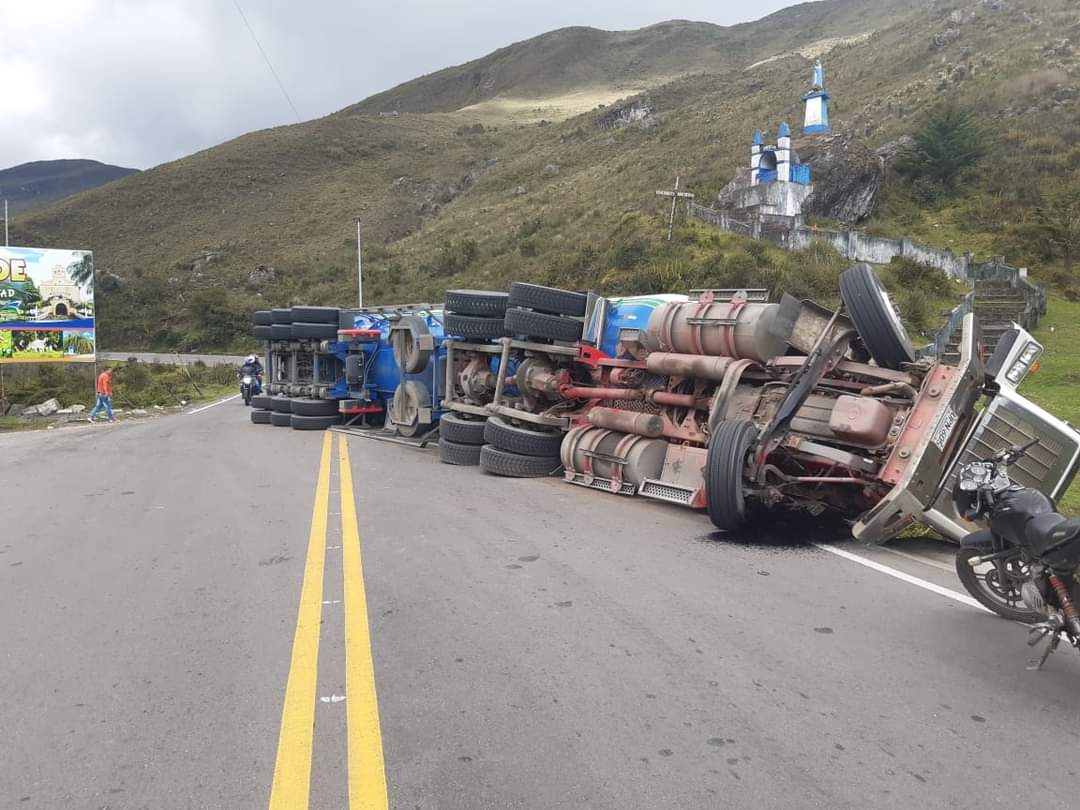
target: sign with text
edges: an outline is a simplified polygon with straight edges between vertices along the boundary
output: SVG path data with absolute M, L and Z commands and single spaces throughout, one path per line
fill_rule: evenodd
M 94 270 L 92 253 L 88 251 L 7 247 L 0 247 L 0 363 L 79 362 L 93 362 L 95 358 L 95 323 L 93 290 Z

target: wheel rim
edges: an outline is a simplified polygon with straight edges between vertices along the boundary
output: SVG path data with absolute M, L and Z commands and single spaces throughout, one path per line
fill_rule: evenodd
M 1015 610 L 1024 611 L 1028 609 L 1023 602 L 1021 594 L 1021 586 L 1029 577 L 1028 566 L 1018 558 L 1004 561 L 992 561 L 971 566 L 972 572 L 979 587 L 989 599 L 1002 606 Z
M 875 286 L 875 291 L 882 302 L 885 310 L 888 314 L 892 326 L 896 331 L 901 339 L 906 343 L 910 343 L 910 338 L 902 322 L 899 311 L 895 304 L 883 286 L 879 282 Z

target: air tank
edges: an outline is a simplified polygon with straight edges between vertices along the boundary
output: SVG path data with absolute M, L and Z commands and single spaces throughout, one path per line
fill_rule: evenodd
M 647 333 L 654 351 L 751 359 L 763 363 L 776 356 L 785 354 L 787 348 L 786 335 L 778 319 L 779 304 L 732 302 L 706 302 L 666 303 L 654 309 L 648 321 Z

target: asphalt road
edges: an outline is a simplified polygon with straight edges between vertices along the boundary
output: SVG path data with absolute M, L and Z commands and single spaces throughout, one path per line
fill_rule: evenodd
M 803 526 L 737 543 L 713 535 L 701 514 L 544 481 L 505 480 L 438 463 L 433 453 L 354 438 L 343 452 L 336 437 L 249 424 L 246 410 L 235 400 L 207 410 L 144 422 L 0 436 L 0 808 L 30 808 L 303 808 L 287 795 L 310 791 L 310 808 L 417 808 L 898 808 L 1075 807 L 1079 783 L 1080 655 L 1059 652 L 1042 673 L 1028 673 L 1024 629 L 892 574 L 956 591 L 960 586 L 939 560 L 844 544 L 843 549 L 886 568 L 875 570 L 812 545 Z

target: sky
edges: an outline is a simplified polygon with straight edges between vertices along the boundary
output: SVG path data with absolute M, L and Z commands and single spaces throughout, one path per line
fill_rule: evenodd
M 237 2 L 303 120 L 317 118 L 420 75 L 477 58 L 506 45 L 564 26 L 583 25 L 613 30 L 633 29 L 668 19 L 692 19 L 726 25 L 758 18 L 793 3 L 789 0 L 389 0 L 0 0 L 0 88 L 5 123 L 0 129 L 0 169 L 36 159 L 86 158 L 143 169 L 204 149 L 250 131 L 297 121 L 243 20 Z

